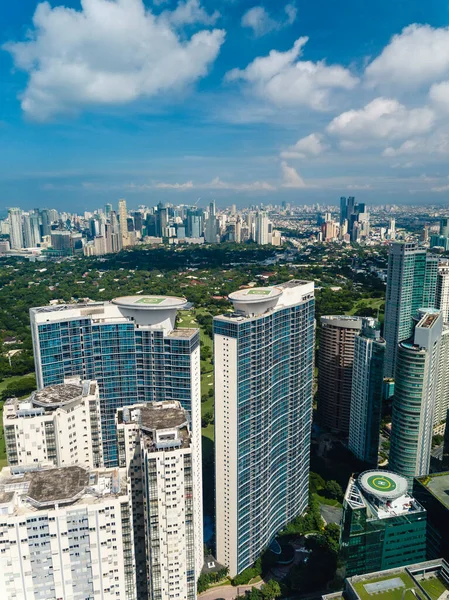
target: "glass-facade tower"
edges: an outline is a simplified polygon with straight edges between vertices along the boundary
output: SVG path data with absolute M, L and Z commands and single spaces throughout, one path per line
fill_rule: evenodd
M 167 297 L 136 296 L 115 300 L 111 303 L 95 303 L 84 305 L 65 305 L 50 307 L 34 308 L 30 311 L 38 389 L 54 384 L 64 383 L 64 378 L 74 376 L 97 381 L 100 389 L 100 404 L 104 449 L 105 466 L 117 465 L 115 418 L 117 408 L 135 403 L 168 400 L 178 400 L 191 417 L 193 432 L 200 434 L 200 385 L 199 332 L 195 329 L 175 329 L 175 312 L 187 302 L 183 299 Z
M 275 287 L 244 289 L 230 295 L 236 312 L 214 318 L 215 372 L 216 525 L 217 561 L 229 567 L 231 577 L 252 565 L 282 527 L 305 510 L 308 500 L 308 484 L 313 385 L 314 349 L 314 286 L 312 282 L 292 281 Z
M 393 242 L 390 247 L 387 277 L 386 304 L 384 328 L 384 337 L 387 343 L 384 375 L 393 379 L 399 342 L 409 339 L 413 332 L 413 318 L 417 310 L 421 307 L 435 307 L 439 257 L 431 255 L 427 255 L 426 250 L 419 248 L 415 243 Z

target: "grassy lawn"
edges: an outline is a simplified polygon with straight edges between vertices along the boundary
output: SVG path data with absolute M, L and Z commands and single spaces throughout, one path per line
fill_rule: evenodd
M 342 505 L 338 500 L 330 499 L 327 498 L 317 493 L 313 493 L 313 497 L 321 504 L 337 507 L 342 507 Z
M 442 594 L 448 590 L 448 589 L 444 582 L 438 577 L 432 577 L 432 578 L 419 581 L 421 586 L 433 600 L 437 600 Z
M 359 300 L 347 314 L 352 315 L 356 315 L 361 308 L 371 308 L 375 310 L 379 309 L 380 315 L 383 311 L 383 306 L 385 302 L 385 298 L 366 298 Z
M 412 579 L 405 573 L 400 573 L 400 574 L 385 578 L 385 577 L 369 579 L 359 583 L 356 583 L 354 586 L 359 595 L 362 600 L 416 600 L 416 596 L 409 590 L 412 588 L 417 591 L 417 589 Z M 396 578 L 400 579 L 404 582 L 405 587 L 398 588 L 389 590 L 382 593 L 373 593 L 371 594 L 366 591 L 364 585 L 384 581 Z M 404 594 L 405 589 L 408 591 Z
M 10 383 L 13 383 L 18 381 L 24 377 L 28 377 L 29 376 L 34 375 L 34 373 L 30 373 L 26 375 L 23 375 L 15 376 L 7 378 L 0 382 L 0 393 L 4 391 Z

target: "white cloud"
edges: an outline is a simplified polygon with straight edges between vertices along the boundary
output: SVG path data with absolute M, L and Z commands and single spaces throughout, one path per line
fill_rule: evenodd
M 342 113 L 331 121 L 327 128 L 327 132 L 346 138 L 351 138 L 367 140 L 372 139 L 399 139 L 412 135 L 426 133 L 432 129 L 435 119 L 435 113 L 427 107 L 408 109 L 396 100 L 380 97 L 372 101 L 363 108 L 358 110 L 352 110 Z
M 407 140 L 398 147 L 387 147 L 383 152 L 383 156 L 390 157 L 413 155 L 424 155 L 428 157 L 439 155 L 444 155 L 449 154 L 449 134 L 445 132 L 437 131 L 426 137 L 415 138 Z
M 242 17 L 241 24 L 244 27 L 252 29 L 253 35 L 256 37 L 260 37 L 272 31 L 280 30 L 283 27 L 291 25 L 296 20 L 297 10 L 293 4 L 286 5 L 284 10 L 286 15 L 284 19 L 277 21 L 271 17 L 264 7 L 260 6 L 255 6 L 248 10 Z
M 429 98 L 434 104 L 437 109 L 445 112 L 449 112 L 449 81 L 444 81 L 437 84 L 433 84 L 429 92 Z
M 281 153 L 281 158 L 289 159 L 292 158 L 304 158 L 308 156 L 318 156 L 328 149 L 328 145 L 324 143 L 324 135 L 317 133 L 312 133 L 310 135 L 300 139 L 295 145 L 291 146 L 288 150 Z
M 183 191 L 190 189 L 221 190 L 248 191 L 273 191 L 277 188 L 267 182 L 263 181 L 258 181 L 246 183 L 235 183 L 222 181 L 218 176 L 209 182 L 203 183 L 194 183 L 192 180 L 184 183 L 157 183 L 154 187 L 162 189 L 171 189 Z
M 152 98 L 160 94 L 179 91 L 206 74 L 218 54 L 226 33 L 221 30 L 199 31 L 189 38 L 180 38 L 164 13 L 158 18 L 146 9 L 142 0 L 81 0 L 82 10 L 78 11 L 60 6 L 53 9 L 47 1 L 37 6 L 33 19 L 34 27 L 27 41 L 6 43 L 5 48 L 12 54 L 15 66 L 29 73 L 28 85 L 22 97 L 22 107 L 26 114 L 35 119 L 44 120 L 60 113 L 75 112 L 86 107 L 100 105 L 120 105 L 140 99 Z M 195 10 L 198 18 L 199 2 L 191 0 L 180 5 L 177 22 L 193 17 Z
M 413 24 L 403 29 L 400 34 L 394 36 L 388 45 L 383 49 L 382 53 L 369 64 L 365 72 L 366 81 L 369 86 L 393 85 L 408 88 L 418 86 L 438 80 L 449 74 L 449 27 L 443 28 L 434 28 L 429 25 Z
M 221 15 L 217 10 L 212 14 L 208 14 L 201 5 L 199 0 L 187 0 L 179 2 L 176 8 L 172 11 L 166 11 L 160 16 L 177 27 L 180 27 L 184 25 L 190 25 L 196 23 L 210 26 L 215 24 Z
M 449 192 L 449 184 L 447 185 L 446 185 L 438 187 L 432 187 L 431 190 L 432 192 L 441 193 L 445 192 Z
M 281 165 L 283 180 L 282 187 L 289 188 L 305 188 L 306 186 L 305 182 L 296 169 L 290 166 L 286 162 L 282 161 Z
M 339 65 L 328 66 L 324 61 L 316 62 L 298 60 L 307 41 L 308 37 L 300 37 L 294 44 L 293 48 L 285 52 L 271 51 L 268 56 L 258 57 L 244 69 L 232 69 L 225 78 L 229 81 L 243 81 L 247 86 L 249 91 L 262 100 L 267 101 L 278 107 L 293 107 L 308 106 L 316 110 L 328 110 L 330 101 L 330 91 L 338 89 L 350 90 L 354 88 L 358 81 L 348 70 Z

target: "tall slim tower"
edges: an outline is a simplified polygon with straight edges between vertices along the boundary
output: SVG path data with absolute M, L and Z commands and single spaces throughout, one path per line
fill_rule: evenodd
M 440 261 L 438 268 L 438 272 L 436 294 L 436 308 L 440 309 L 442 313 L 444 322 L 449 322 L 449 261 Z
M 363 321 L 361 317 L 341 315 L 343 316 L 321 316 L 321 327 L 320 344 L 318 356 L 318 392 L 317 405 L 319 421 L 324 426 L 332 431 L 346 436 L 349 434 L 354 354 L 355 339 L 361 331 Z
M 267 214 L 265 211 L 259 211 L 256 216 L 256 229 L 255 227 L 256 235 L 256 240 L 257 244 L 262 245 L 266 245 L 271 243 L 271 238 L 269 235 L 269 222 Z
M 391 444 L 389 461 L 391 469 L 406 478 L 411 483 L 414 477 L 426 475 L 429 471 L 435 407 L 438 384 L 439 360 L 443 327 L 443 321 L 440 311 L 433 309 L 421 309 L 418 313 L 419 320 L 416 324 L 413 337 L 409 340 L 400 342 L 398 347 L 395 376 L 395 393 L 393 403 Z
M 131 403 L 167 400 L 180 401 L 191 419 L 192 435 L 197 437 L 196 446 L 201 448 L 200 381 L 200 366 L 199 333 L 197 329 L 175 329 L 176 312 L 186 304 L 186 299 L 167 296 L 132 296 L 115 299 L 111 302 L 32 308 L 30 312 L 38 390 L 49 385 L 63 383 L 65 377 L 78 376 L 86 380 L 97 380 L 99 388 L 105 466 L 115 466 L 117 462 L 115 417 L 116 410 Z
M 215 382 L 216 545 L 218 562 L 228 566 L 232 576 L 252 565 L 262 551 L 270 544 L 277 532 L 296 516 L 301 514 L 307 506 L 314 361 L 314 283 L 293 280 L 275 287 L 245 289 L 230 294 L 235 313 L 214 317 Z
M 378 458 L 379 436 L 382 411 L 382 394 L 384 359 L 386 343 L 380 336 L 379 323 L 371 318 L 364 318 L 361 333 L 354 339 L 354 355 L 350 415 L 349 442 L 348 447 L 357 458 L 372 467 L 377 467 Z
M 122 243 L 122 247 L 126 247 L 130 245 L 128 230 L 128 214 L 126 200 L 122 198 L 119 202 L 119 211 L 120 227 Z
M 21 209 L 17 208 L 10 208 L 8 211 L 9 224 L 10 234 L 10 243 L 11 249 L 20 249 L 24 248 L 24 244 L 22 226 L 22 213 Z
M 126 466 L 130 479 L 133 513 L 137 576 L 137 597 L 153 600 L 169 598 L 196 599 L 196 583 L 203 565 L 202 500 L 201 477 L 201 449 L 196 448 L 190 430 L 188 416 L 179 403 L 166 401 L 129 406 L 117 411 L 117 426 L 120 466 Z
M 438 269 L 438 257 L 426 254 L 426 249 L 420 249 L 415 243 L 396 242 L 391 244 L 390 248 L 388 265 L 384 335 L 387 344 L 384 376 L 393 378 L 399 342 L 407 339 L 413 334 L 413 317 L 419 307 L 434 307 Z

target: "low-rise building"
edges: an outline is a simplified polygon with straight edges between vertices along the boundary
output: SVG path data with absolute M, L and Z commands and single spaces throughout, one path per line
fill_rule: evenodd
M 415 497 L 427 511 L 427 555 L 429 559 L 441 557 L 449 561 L 449 472 L 432 474 L 418 478 L 414 480 L 413 492 Z
M 97 381 L 82 381 L 78 378 L 66 379 L 64 384 L 53 385 L 32 393 L 26 400 L 10 399 L 5 403 L 3 413 L 3 422 L 8 464 L 12 466 L 34 466 L 50 464 L 57 466 L 80 465 L 89 468 L 97 468 L 103 466 L 103 451 L 100 415 L 100 402 Z
M 21 468 L 4 468 L 0 474 L 0 598 L 20 600 L 74 600 L 100 598 L 104 600 L 136 600 L 135 571 L 131 506 L 129 501 L 126 471 L 117 469 L 87 470 L 79 466 L 29 470 Z

